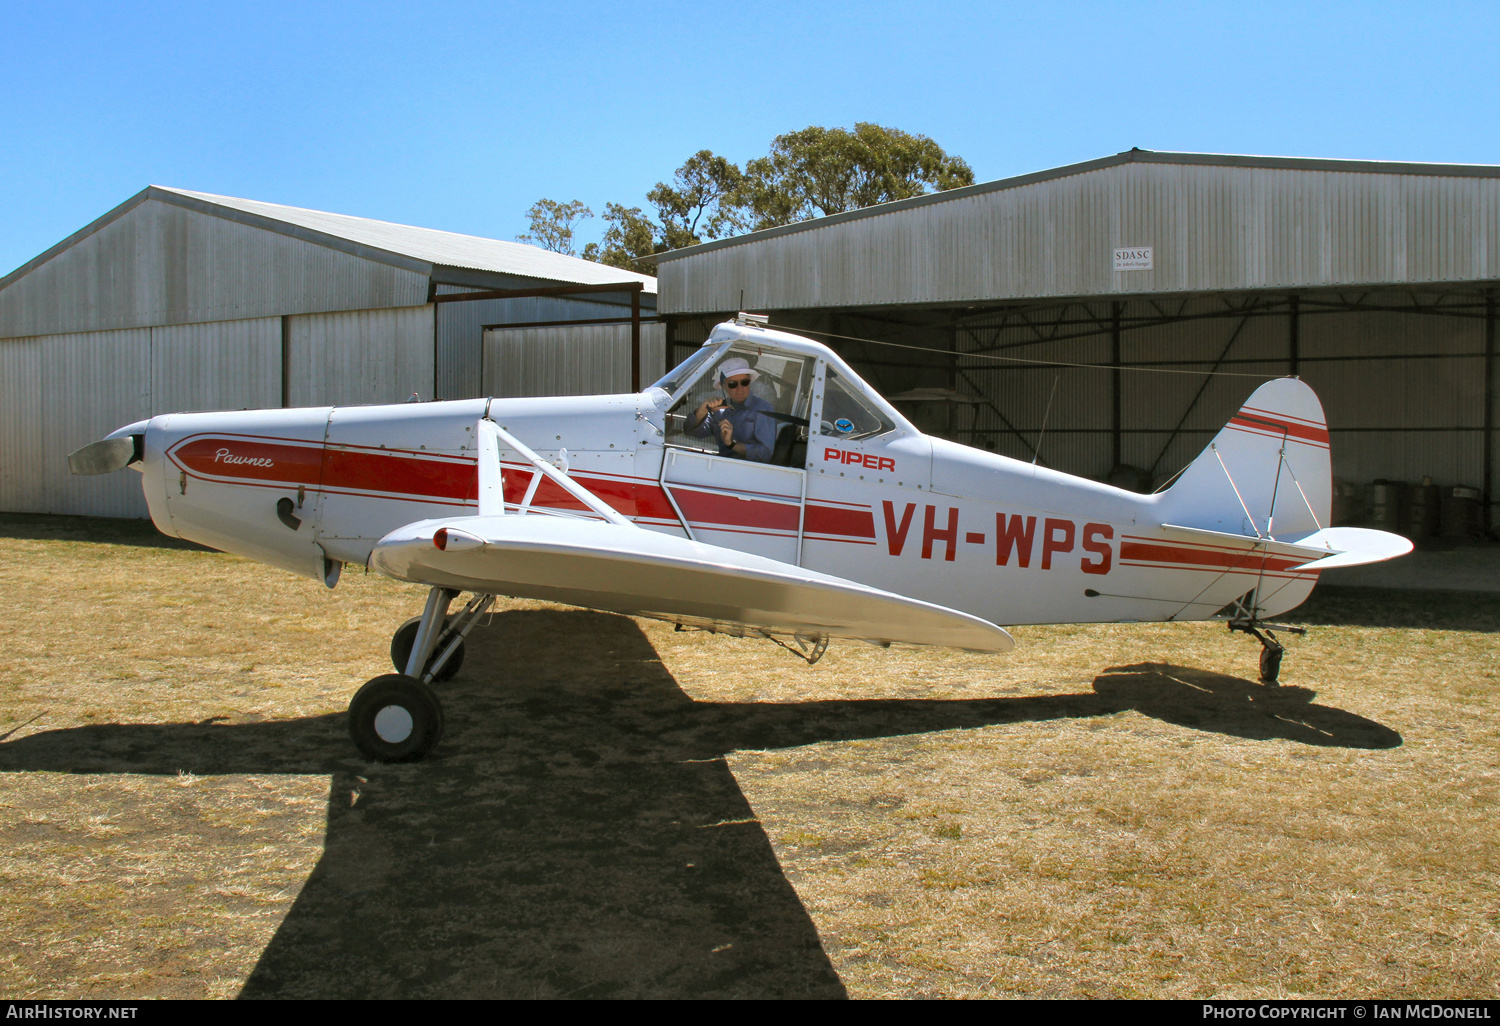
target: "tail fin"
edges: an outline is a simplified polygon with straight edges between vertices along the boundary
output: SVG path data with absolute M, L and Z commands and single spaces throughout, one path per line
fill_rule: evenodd
M 1311 388 L 1297 378 L 1281 378 L 1260 386 L 1162 498 L 1161 511 L 1164 523 L 1254 538 L 1297 540 L 1329 526 L 1332 486 L 1329 435 L 1320 401 Z

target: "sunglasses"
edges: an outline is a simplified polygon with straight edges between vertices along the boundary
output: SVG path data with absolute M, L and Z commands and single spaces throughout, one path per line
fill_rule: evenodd
M 733 380 L 726 380 L 725 384 L 727 388 L 735 389 L 748 387 L 751 383 L 752 379 L 748 378 Z

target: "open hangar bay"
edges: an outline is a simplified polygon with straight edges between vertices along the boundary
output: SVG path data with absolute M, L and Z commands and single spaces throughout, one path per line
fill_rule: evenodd
M 1474 540 L 1494 529 L 1496 323 L 1500 281 L 1500 167 L 1274 158 L 1133 150 L 1103 159 L 883 205 L 676 251 L 657 258 L 661 303 L 675 360 L 712 324 L 740 308 L 769 314 L 774 325 L 827 340 L 927 430 L 1014 457 L 1144 490 L 1159 486 L 1194 457 L 1255 387 L 1269 376 L 1299 374 L 1320 393 L 1331 429 L 1339 522 L 1368 522 L 1425 539 Z

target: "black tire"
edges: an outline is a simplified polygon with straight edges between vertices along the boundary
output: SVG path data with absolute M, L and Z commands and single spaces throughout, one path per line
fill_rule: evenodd
M 393 635 L 391 646 L 391 657 L 394 668 L 398 674 L 404 674 L 422 617 L 413 617 L 404 623 Z M 463 663 L 465 652 L 465 643 L 461 643 L 439 673 L 434 678 L 434 683 L 447 681 L 457 674 Z M 434 656 L 439 653 L 435 649 Z
M 444 719 L 441 703 L 433 690 L 419 681 L 403 674 L 386 674 L 370 680 L 354 695 L 349 707 L 349 725 L 351 737 L 359 751 L 371 760 L 390 763 L 416 761 L 430 753 L 442 738 Z
M 1264 647 L 1260 655 L 1260 680 L 1263 684 L 1274 685 L 1279 683 L 1278 678 L 1284 650 Z

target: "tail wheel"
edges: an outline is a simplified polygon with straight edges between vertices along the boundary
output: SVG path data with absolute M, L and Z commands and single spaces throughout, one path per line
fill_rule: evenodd
M 421 621 L 421 617 L 413 617 L 396 630 L 391 641 L 391 657 L 393 665 L 398 674 L 404 674 Z M 458 673 L 464 660 L 465 646 L 462 640 L 456 650 L 433 679 L 433 683 L 446 682 Z M 441 637 L 434 651 L 434 657 L 439 653 L 446 642 Z
M 383 762 L 406 762 L 419 760 L 431 752 L 442 736 L 444 725 L 442 706 L 434 691 L 414 678 L 401 674 L 387 674 L 372 679 L 355 694 L 349 706 L 349 723 L 351 737 L 359 751 L 370 759 Z
M 1259 662 L 1260 674 L 1260 681 L 1265 684 L 1272 685 L 1279 683 L 1278 678 L 1284 651 L 1280 646 L 1273 648 L 1267 646 L 1262 649 Z

